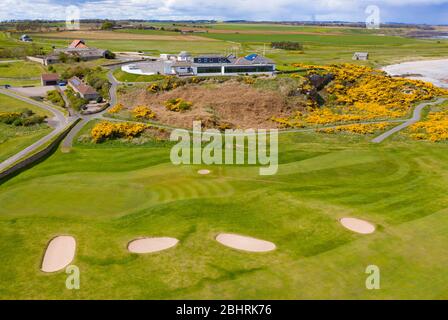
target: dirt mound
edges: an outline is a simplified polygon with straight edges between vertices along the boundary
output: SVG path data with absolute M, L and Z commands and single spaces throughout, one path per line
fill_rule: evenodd
M 250 85 L 239 83 L 234 80 L 219 84 L 211 83 L 204 83 L 197 85 L 187 85 L 167 92 L 157 93 L 151 93 L 144 89 L 135 89 L 120 96 L 120 100 L 127 108 L 132 108 L 138 105 L 147 105 L 156 113 L 158 122 L 178 127 L 191 128 L 193 120 L 201 120 L 206 128 L 216 127 L 223 128 L 276 128 L 277 124 L 270 119 L 274 116 L 281 117 L 291 115 L 298 107 L 293 105 L 293 99 L 273 90 L 263 90 L 255 88 Z M 193 103 L 192 109 L 185 112 L 173 112 L 165 109 L 163 102 L 173 98 L 180 98 Z

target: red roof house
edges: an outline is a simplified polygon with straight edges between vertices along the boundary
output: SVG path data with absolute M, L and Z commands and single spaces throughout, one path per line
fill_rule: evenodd
M 86 45 L 84 40 L 73 40 L 71 44 L 70 43 L 69 48 L 83 49 L 88 48 Z

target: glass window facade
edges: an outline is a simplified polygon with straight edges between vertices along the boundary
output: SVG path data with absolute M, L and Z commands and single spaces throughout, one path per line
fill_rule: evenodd
M 270 72 L 274 71 L 272 65 L 261 65 L 259 66 L 226 66 L 225 69 L 224 73 L 245 73 L 264 72 Z
M 211 73 L 221 73 L 221 67 L 197 67 L 197 72 L 198 74 Z

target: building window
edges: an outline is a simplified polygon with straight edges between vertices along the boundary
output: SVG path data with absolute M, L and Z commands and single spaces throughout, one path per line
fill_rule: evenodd
M 266 65 L 262 66 L 229 66 L 225 67 L 225 69 L 224 73 L 245 73 L 264 72 L 273 72 L 273 66 L 271 65 Z
M 198 74 L 209 73 L 221 73 L 221 67 L 199 67 L 197 68 L 197 72 Z

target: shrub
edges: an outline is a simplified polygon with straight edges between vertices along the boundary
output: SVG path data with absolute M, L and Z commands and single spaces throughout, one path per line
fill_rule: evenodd
M 65 107 L 65 103 L 63 98 L 61 94 L 58 90 L 52 90 L 47 92 L 46 99 L 52 102 L 52 103 L 61 107 Z
M 297 50 L 299 51 L 303 50 L 303 46 L 299 42 L 287 41 L 279 41 L 277 42 L 271 42 L 271 47 L 277 49 L 293 50 Z
M 37 115 L 31 110 L 27 109 L 22 110 L 24 111 L 18 112 L 0 112 L 0 122 L 10 125 L 19 126 L 29 126 L 37 124 L 43 123 L 46 117 Z
M 190 102 L 186 101 L 181 98 L 172 98 L 174 99 L 170 99 L 164 102 L 164 104 L 167 110 L 178 112 L 189 110 L 190 110 L 193 104 Z
M 123 105 L 119 103 L 117 104 L 110 109 L 109 108 L 108 113 L 113 114 L 120 112 L 123 108 Z
M 124 138 L 130 139 L 138 136 L 151 126 L 145 124 L 121 123 L 113 123 L 106 121 L 104 121 L 97 124 L 92 128 L 91 133 L 92 140 L 97 143 L 107 140 L 107 139 Z
M 149 107 L 145 106 L 136 106 L 132 111 L 132 115 L 133 113 L 134 117 L 142 119 L 153 119 L 157 116 L 156 115 Z

